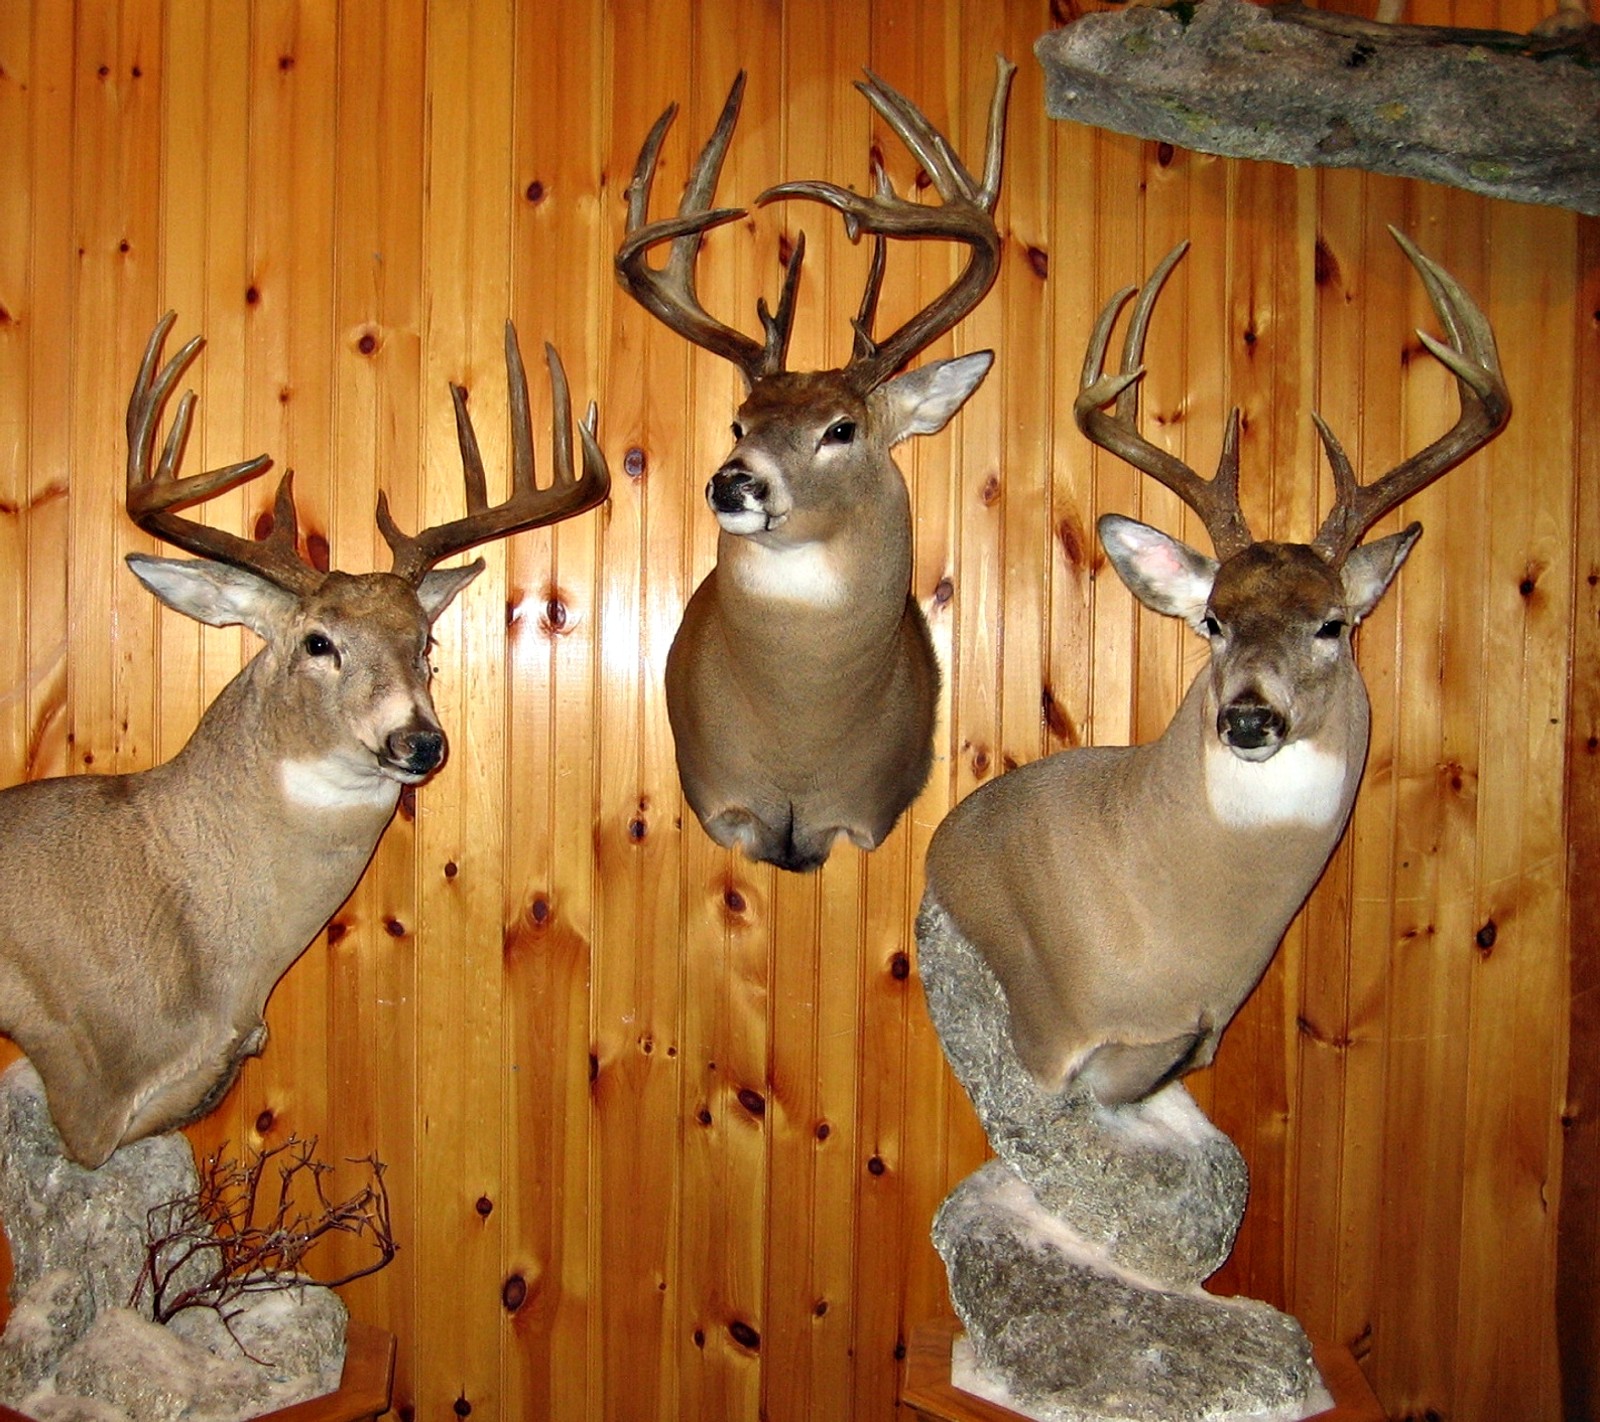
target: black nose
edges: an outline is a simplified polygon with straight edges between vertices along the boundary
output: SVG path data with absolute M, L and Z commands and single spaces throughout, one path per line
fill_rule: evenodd
M 1257 702 L 1236 702 L 1223 709 L 1218 719 L 1218 733 L 1227 744 L 1243 749 L 1255 749 L 1282 741 L 1286 728 L 1286 721 L 1282 714 L 1270 706 Z
M 768 489 L 765 481 L 755 479 L 748 470 L 739 465 L 728 464 L 714 474 L 708 486 L 707 496 L 712 508 L 719 512 L 740 512 L 752 502 L 758 503 L 765 499 Z
M 386 741 L 387 754 L 393 764 L 411 774 L 429 774 L 443 763 L 447 748 L 446 739 L 442 731 L 432 728 L 420 728 L 393 732 Z

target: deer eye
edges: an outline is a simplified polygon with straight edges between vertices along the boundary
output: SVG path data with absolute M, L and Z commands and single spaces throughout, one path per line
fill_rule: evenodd
M 849 420 L 840 420 L 831 426 L 823 433 L 822 444 L 847 445 L 853 442 L 857 428 L 856 423 Z
M 1222 632 L 1221 624 L 1209 611 L 1202 620 L 1202 626 L 1207 636 L 1215 638 L 1220 636 Z
M 1334 618 L 1326 621 L 1317 629 L 1315 636 L 1320 639 L 1329 640 L 1339 638 L 1346 625 L 1343 619 Z
M 303 649 L 309 656 L 317 658 L 332 657 L 337 666 L 339 662 L 337 651 L 331 639 L 325 633 L 313 631 L 307 634 L 303 641 Z
M 738 422 L 734 422 L 731 427 L 732 434 L 735 440 L 739 440 L 743 438 L 745 432 L 742 424 Z

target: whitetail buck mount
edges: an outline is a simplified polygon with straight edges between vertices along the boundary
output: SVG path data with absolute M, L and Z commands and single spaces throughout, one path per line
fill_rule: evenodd
M 1462 412 L 1452 429 L 1378 479 L 1360 485 L 1331 430 L 1314 415 L 1335 479 L 1335 504 L 1310 545 L 1253 540 L 1238 500 L 1238 411 L 1230 418 L 1216 477 L 1208 481 L 1137 432 L 1137 404 L 1144 338 L 1153 302 L 1184 247 L 1172 251 L 1138 292 L 1118 374 L 1102 373 L 1109 335 L 1132 287 L 1111 299 L 1090 338 L 1074 414 L 1085 435 L 1169 487 L 1202 518 L 1214 544 L 1214 559 L 1134 519 L 1106 514 L 1097 525 L 1108 556 L 1127 586 L 1149 609 L 1183 619 L 1210 643 L 1210 655 L 1161 738 L 1144 746 L 1071 749 L 1014 770 L 981 787 L 955 808 L 935 832 L 927 859 L 927 901 L 943 907 L 994 973 L 1005 993 L 1014 1048 L 1035 1081 L 1051 1090 L 1078 1079 L 1109 1106 L 1131 1102 L 1212 1059 L 1222 1032 L 1260 977 L 1343 833 L 1364 767 L 1369 731 L 1368 697 L 1353 655 L 1351 634 L 1384 593 L 1421 531 L 1420 524 L 1362 545 L 1361 538 L 1382 516 L 1497 436 L 1511 415 L 1489 322 L 1458 283 L 1396 231 L 1396 238 L 1421 278 L 1450 342 L 1420 338 L 1456 378 Z
M 759 194 L 758 205 L 792 197 L 819 201 L 842 213 L 849 237 L 872 234 L 875 249 L 848 364 L 837 371 L 791 372 L 784 368 L 804 250 L 803 233 L 795 242 L 775 314 L 758 302 L 763 340 L 748 337 L 705 312 L 695 291 L 694 263 L 705 233 L 746 214 L 710 206 L 742 99 L 744 75 L 737 77 L 716 127 L 693 167 L 676 218 L 646 222 L 656 163 L 676 106 L 663 113 L 641 150 L 629 193 L 628 231 L 615 260 L 623 288 L 669 328 L 737 366 L 748 391 L 733 424 L 734 446 L 705 491 L 720 526 L 716 564 L 692 595 L 666 661 L 666 701 L 684 795 L 712 840 L 788 870 L 815 870 L 841 834 L 863 849 L 876 848 L 925 784 L 931 763 L 939 669 L 923 614 L 911 592 L 912 534 L 909 494 L 889 450 L 902 439 L 939 431 L 982 381 L 994 358 L 987 350 L 896 373 L 976 307 L 996 279 L 1002 243 L 992 215 L 1000 183 L 1006 105 L 1014 67 L 1001 58 L 990 109 L 983 180 L 975 179 L 918 109 L 875 74 L 857 86 L 923 167 L 941 201 L 924 205 L 899 198 L 876 163 L 873 196 L 821 182 L 787 182 Z M 948 240 L 969 249 L 963 271 L 942 295 L 883 339 L 872 334 L 889 238 Z M 651 248 L 671 243 L 663 268 L 647 264 Z
M 514 328 L 505 328 L 514 469 L 508 499 L 492 507 L 463 387 L 452 385 L 469 512 L 411 537 L 399 531 L 380 493 L 376 519 L 394 555 L 389 573 L 322 572 L 300 557 L 290 474 L 277 490 L 270 534 L 256 541 L 184 518 L 179 511 L 255 477 L 271 463 L 265 456 L 185 478 L 177 476 L 195 399 L 185 391 L 153 472 L 152 451 L 165 402 L 202 343 L 196 336 L 157 372 L 172 314 L 151 335 L 128 407 L 127 513 L 147 533 L 199 557 L 186 560 L 129 554 L 130 569 L 165 605 L 207 624 L 248 626 L 266 644 L 209 706 L 186 745 L 170 761 L 143 772 L 37 780 L 0 793 L 0 1030 L 19 1045 L 42 1077 L 53 1118 L 73 1159 L 93 1168 L 124 1143 L 195 1120 L 221 1099 L 243 1060 L 265 1044 L 264 1005 L 274 985 L 354 889 L 406 786 L 423 782 L 444 763 L 447 745 L 429 694 L 430 625 L 485 564 L 439 569 L 435 564 L 468 548 L 580 513 L 605 499 L 610 476 L 594 436 L 595 407 L 581 425 L 582 473 L 574 471 L 567 383 L 555 352 L 547 347 L 554 408 L 555 473 L 549 486 L 536 487 L 527 388 Z

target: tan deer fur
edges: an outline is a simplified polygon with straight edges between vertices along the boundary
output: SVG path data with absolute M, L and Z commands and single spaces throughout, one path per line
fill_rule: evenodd
M 738 440 L 707 492 L 720 523 L 717 562 L 687 606 L 667 661 L 667 704 L 685 796 L 713 840 L 789 869 L 811 869 L 823 861 L 841 833 L 862 849 L 876 848 L 927 781 L 940 675 L 926 624 L 909 587 L 912 555 L 909 497 L 889 448 L 903 438 L 938 431 L 986 374 L 992 358 L 985 352 L 918 368 L 859 397 L 838 372 L 776 374 L 760 379 L 738 412 Z M 849 439 L 828 437 L 848 427 Z
M 1368 747 L 1368 701 L 1351 649 L 1350 632 L 1378 600 L 1421 530 L 1416 527 L 1357 549 L 1339 573 L 1303 546 L 1260 543 L 1221 565 L 1132 520 L 1106 518 L 1100 526 L 1111 563 L 1145 604 L 1200 628 L 1208 615 L 1224 630 L 1162 737 L 1148 745 L 1075 749 L 1023 766 L 980 788 L 955 808 L 935 832 L 927 859 L 927 891 L 983 955 L 1005 989 L 1017 1055 L 1040 1084 L 1053 1089 L 1081 1075 L 1107 1105 L 1139 1098 L 1172 1076 L 1209 1063 L 1224 1028 L 1265 971 L 1289 921 L 1317 881 L 1348 820 Z M 1286 722 L 1269 755 L 1229 744 L 1227 711 L 1240 707 L 1274 707 Z
M 453 387 L 469 513 L 408 537 L 393 523 L 381 494 L 376 519 L 395 556 L 393 571 L 355 575 L 317 570 L 299 556 L 290 475 L 280 485 L 270 534 L 257 541 L 189 520 L 178 512 L 262 472 L 266 457 L 187 477 L 177 477 L 194 397 L 185 393 L 158 464 L 151 468 L 156 426 L 170 392 L 201 346 L 197 336 L 156 373 L 170 313 L 151 336 L 128 409 L 128 512 L 141 527 L 200 558 L 127 557 L 132 572 L 167 606 L 213 626 L 244 625 L 266 644 L 208 707 L 190 739 L 170 761 L 139 773 L 52 778 L 0 790 L 0 1032 L 16 1041 L 41 1075 L 52 1117 L 72 1158 L 92 1169 L 123 1144 L 182 1125 L 211 1109 L 266 1038 L 263 1010 L 275 983 L 351 894 L 407 786 L 422 783 L 444 763 L 448 747 L 429 694 L 431 624 L 485 565 L 435 569 L 433 564 L 467 548 L 591 508 L 605 497 L 610 479 L 594 436 L 594 408 L 581 426 L 583 475 L 573 474 L 566 378 L 547 347 L 556 408 L 555 479 L 535 487 L 525 378 L 513 328 L 506 326 L 513 451 L 512 491 L 491 508 L 462 387 Z
M 211 704 L 186 746 L 170 761 L 142 773 L 61 777 L 0 791 L 0 1030 L 17 1042 L 41 1074 L 54 1120 L 72 1157 L 97 1166 L 119 1145 L 197 1118 L 219 1101 L 245 1058 L 265 1045 L 264 1007 L 272 987 L 352 891 L 394 812 L 402 786 L 424 780 L 444 757 L 444 739 L 427 690 L 429 624 L 478 567 L 432 573 L 421 596 L 392 574 L 334 575 L 303 603 L 252 574 L 220 564 L 133 556 L 131 568 L 167 605 L 216 625 L 242 621 L 265 639 L 265 647 Z M 313 633 L 328 639 L 342 665 L 306 651 Z
M 876 249 L 847 367 L 804 374 L 783 369 L 805 241 L 797 237 L 776 314 L 757 303 L 765 338 L 756 342 L 707 313 L 695 291 L 694 264 L 705 232 L 743 214 L 709 206 L 742 101 L 744 75 L 736 79 L 715 130 L 695 163 L 676 218 L 646 221 L 657 160 L 675 109 L 664 112 L 643 145 L 630 188 L 627 234 L 615 258 L 619 281 L 657 320 L 739 366 L 748 392 L 734 423 L 735 446 L 705 489 L 720 526 L 717 565 L 694 591 L 668 656 L 666 698 L 684 796 L 714 842 L 792 871 L 817 869 L 841 836 L 869 851 L 879 845 L 926 782 L 940 674 L 924 618 L 910 591 L 912 536 L 909 495 L 888 451 L 902 439 L 941 430 L 986 375 L 994 357 L 986 351 L 895 373 L 981 302 L 997 274 L 1001 242 L 992 214 L 999 188 L 1006 100 L 1014 66 L 998 62 L 983 180 L 975 180 L 915 106 L 873 74 L 858 87 L 923 164 L 942 201 L 918 204 L 897 196 L 879 170 L 873 196 L 812 180 L 780 184 L 757 201 L 803 197 L 840 210 L 852 237 L 872 233 Z M 970 249 L 967 265 L 944 293 L 880 341 L 872 331 L 890 237 L 954 240 Z M 648 265 L 650 249 L 671 245 L 663 267 Z
M 1102 544 L 1121 578 L 1149 609 L 1180 618 L 1209 641 L 1210 654 L 1164 733 L 1150 745 L 1070 749 L 1020 768 L 982 786 L 951 811 L 929 843 L 926 892 L 982 956 L 1004 989 L 1016 1054 L 1041 1086 L 1053 1090 L 1080 1079 L 1108 1106 L 1132 1102 L 1212 1059 L 1222 1033 L 1266 968 L 1287 926 L 1319 878 L 1350 816 L 1367 753 L 1370 710 L 1350 638 L 1387 589 L 1421 531 L 1420 524 L 1363 545 L 1359 540 L 1383 515 L 1497 436 L 1511 414 L 1489 322 L 1452 277 L 1396 232 L 1451 340 L 1421 339 L 1456 378 L 1462 414 L 1450 430 L 1382 476 L 1360 485 L 1330 429 L 1315 416 L 1334 476 L 1336 501 L 1310 545 L 1255 541 L 1238 501 L 1238 415 L 1229 422 L 1217 475 L 1205 480 L 1137 431 L 1137 395 L 1144 339 L 1155 298 L 1185 248 L 1170 252 L 1138 293 L 1118 373 L 1102 374 L 1110 331 L 1132 287 L 1111 298 L 1091 335 L 1074 415 L 1084 433 L 1178 493 L 1204 520 L 1218 556 L 1211 558 L 1140 522 L 1112 514 L 1098 522 Z

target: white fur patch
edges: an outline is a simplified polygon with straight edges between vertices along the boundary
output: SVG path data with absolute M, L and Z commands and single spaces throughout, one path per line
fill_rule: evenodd
M 1306 741 L 1290 741 L 1268 760 L 1254 762 L 1244 761 L 1215 741 L 1208 741 L 1203 761 L 1208 805 L 1218 820 L 1231 827 L 1286 825 L 1323 826 L 1335 819 L 1341 807 L 1347 780 L 1345 760 Z
M 287 798 L 295 804 L 313 809 L 393 808 L 399 798 L 400 784 L 371 767 L 357 765 L 346 757 L 330 755 L 314 760 L 287 760 L 279 763 L 280 783 Z
M 787 548 L 772 548 L 752 543 L 725 571 L 742 591 L 752 596 L 816 607 L 836 606 L 846 599 L 846 586 L 836 567 L 834 557 L 823 544 L 807 543 Z

